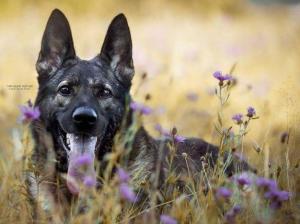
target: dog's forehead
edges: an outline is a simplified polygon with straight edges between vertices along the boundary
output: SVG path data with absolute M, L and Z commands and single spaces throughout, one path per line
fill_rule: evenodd
M 65 75 L 64 79 L 65 78 L 69 78 L 78 79 L 88 84 L 95 84 L 103 82 L 110 82 L 114 83 L 116 81 L 113 74 L 112 70 L 107 66 L 98 62 L 97 63 L 93 60 L 88 61 L 86 60 L 79 60 L 74 64 L 64 71 Z

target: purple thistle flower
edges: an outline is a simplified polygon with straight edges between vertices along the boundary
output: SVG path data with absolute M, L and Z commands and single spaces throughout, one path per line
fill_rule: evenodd
M 166 215 L 161 215 L 160 218 L 161 223 L 164 224 L 177 224 L 177 220 L 176 220 L 170 216 Z
M 224 82 L 224 81 L 228 80 L 228 81 L 232 79 L 232 76 L 228 75 L 230 74 L 222 75 L 222 72 L 221 71 L 217 71 L 213 73 L 213 76 L 217 79 L 219 80 L 219 85 L 222 86 Z
M 81 166 L 88 165 L 92 164 L 94 159 L 90 154 L 86 153 L 86 154 L 79 155 L 78 154 L 74 160 L 74 164 L 79 167 Z
M 241 212 L 242 208 L 240 205 L 235 205 L 232 209 L 232 211 L 236 214 Z
M 188 100 L 193 102 L 197 101 L 199 97 L 197 93 L 191 92 L 186 95 L 186 96 Z
M 154 128 L 156 129 L 154 130 L 156 130 L 162 135 L 166 137 L 170 137 L 170 135 L 169 130 L 168 132 L 165 128 L 164 130 L 160 124 L 156 124 Z
M 256 181 L 256 185 L 259 187 L 263 188 L 265 192 L 264 195 L 264 197 L 270 201 L 270 207 L 273 209 L 277 209 L 281 207 L 282 203 L 282 202 L 287 201 L 290 197 L 291 196 L 290 192 L 284 191 L 279 190 L 277 184 L 275 180 L 270 179 L 262 177 L 258 177 Z
M 175 142 L 178 143 L 182 143 L 187 139 L 184 137 L 179 135 L 175 135 L 174 138 Z
M 168 139 L 172 139 L 171 140 L 174 138 L 175 143 L 183 143 L 186 139 L 185 137 L 177 134 L 173 135 L 171 135 L 173 134 L 165 129 L 164 130 L 160 124 L 156 124 L 154 128 L 163 136 Z
M 32 101 L 28 101 L 28 106 L 25 106 L 23 105 L 19 107 L 21 112 L 21 116 L 20 118 L 23 123 L 32 122 L 30 121 L 37 120 L 40 116 L 40 112 L 39 107 L 33 107 L 33 106 L 31 102 Z
M 247 112 L 247 116 L 250 118 L 256 115 L 256 113 L 255 108 L 254 108 L 250 106 L 249 108 L 248 106 Z
M 216 194 L 217 199 L 229 199 L 231 197 L 232 193 L 233 192 L 229 189 L 225 187 L 221 187 L 217 189 Z
M 136 102 L 131 102 L 130 104 L 130 108 L 134 111 L 138 111 L 140 109 L 140 105 Z
M 135 202 L 137 201 L 137 197 L 133 190 L 129 187 L 127 183 L 121 183 L 119 187 L 119 189 L 121 197 L 122 198 L 130 202 Z
M 249 176 L 246 172 L 245 172 L 241 174 L 235 178 L 237 183 L 241 186 L 244 187 L 242 186 L 247 186 L 251 185 L 251 180 Z
M 261 187 L 265 189 L 266 190 L 278 189 L 277 188 L 277 184 L 275 180 L 270 179 L 262 177 L 258 177 L 256 180 L 256 185 L 259 187 Z
M 150 115 L 152 113 L 152 109 L 150 107 L 144 106 L 140 108 L 142 109 L 140 110 L 141 114 L 148 115 Z
M 271 190 L 267 192 L 264 194 L 265 198 L 269 199 L 273 199 L 273 200 L 275 199 L 281 201 L 285 201 L 289 199 L 289 197 L 290 193 L 286 191 L 281 191 L 277 189 L 271 189 Z
M 270 207 L 273 209 L 279 209 L 281 206 L 283 201 L 287 201 L 290 197 L 290 193 L 286 191 L 281 191 L 275 188 L 276 189 L 272 189 L 264 194 L 264 196 L 265 198 L 270 200 Z
M 237 205 L 235 206 L 228 211 L 225 215 L 225 219 L 227 223 L 233 224 L 235 223 L 235 219 L 237 215 L 241 212 L 242 209 L 240 205 Z
M 138 112 L 144 115 L 148 115 L 152 113 L 153 110 L 149 107 L 139 103 L 135 102 L 131 102 L 130 105 L 130 107 L 133 111 Z
M 95 186 L 96 186 L 96 184 L 97 182 L 95 177 L 89 176 L 85 176 L 83 180 L 83 182 L 86 187 L 91 188 Z
M 236 114 L 232 116 L 232 120 L 233 120 L 238 124 L 244 123 L 243 122 L 243 115 L 239 113 L 237 114 Z
M 129 173 L 127 173 L 124 169 L 120 168 L 118 168 L 117 172 L 120 182 L 128 182 L 130 180 L 130 176 Z

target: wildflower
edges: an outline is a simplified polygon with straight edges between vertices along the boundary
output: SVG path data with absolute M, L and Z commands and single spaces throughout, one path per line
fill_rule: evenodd
M 262 177 L 258 177 L 256 180 L 256 185 L 259 187 L 261 187 L 265 189 L 266 190 L 276 189 L 277 187 L 277 182 L 276 184 L 275 180 L 270 179 Z
M 94 160 L 92 156 L 90 154 L 86 153 L 87 154 L 83 154 L 75 157 L 74 162 L 74 164 L 78 167 L 86 165 L 89 165 L 94 162 L 92 161 Z
M 130 105 L 130 107 L 133 111 L 138 112 L 144 115 L 148 115 L 152 113 L 152 109 L 151 108 L 139 103 L 135 102 L 131 102 Z
M 117 170 L 117 172 L 120 182 L 128 182 L 130 178 L 130 176 L 124 169 L 120 168 Z
M 166 215 L 161 215 L 160 218 L 161 223 L 164 224 L 177 224 L 177 220 L 176 220 L 170 216 Z
M 225 215 L 225 219 L 227 223 L 231 223 L 231 224 L 235 223 L 235 219 L 237 215 L 241 212 L 242 209 L 240 205 L 235 205 L 233 208 L 228 211 Z
M 37 120 L 40 116 L 40 112 L 39 107 L 34 107 L 29 99 L 28 104 L 28 106 L 23 106 L 25 105 L 20 106 L 21 116 L 20 118 L 23 123 L 32 122 L 30 121 Z
M 270 207 L 273 209 L 277 209 L 281 207 L 283 201 L 285 201 L 289 199 L 291 195 L 290 196 L 290 192 L 284 191 L 279 190 L 277 184 L 274 180 L 262 177 L 258 177 L 256 181 L 256 185 L 259 187 L 263 188 L 265 192 L 264 195 L 264 197 L 270 201 Z
M 69 165 L 67 175 L 67 185 L 70 192 L 74 194 L 78 194 L 80 191 L 80 186 L 82 185 L 89 188 L 95 187 L 97 183 L 96 178 L 96 174 L 94 168 L 94 164 L 93 166 L 94 159 L 92 155 L 87 153 L 83 154 L 79 154 L 75 153 L 75 154 L 70 153 L 69 158 Z
M 188 100 L 193 102 L 197 101 L 199 97 L 197 93 L 191 92 L 186 95 L 186 96 Z
M 249 186 L 251 184 L 251 180 L 249 176 L 245 171 L 244 173 L 243 173 L 236 177 L 236 181 L 241 187 L 245 186 Z
M 236 114 L 232 116 L 232 120 L 233 120 L 238 124 L 242 124 L 243 122 L 243 115 L 239 113 L 237 114 Z
M 137 201 L 137 197 L 133 190 L 129 187 L 127 183 L 121 183 L 119 187 L 120 194 L 122 198 L 130 202 L 135 202 Z
M 187 139 L 184 137 L 179 135 L 175 135 L 174 138 L 175 142 L 178 143 L 182 143 Z
M 231 197 L 232 193 L 233 192 L 229 189 L 225 187 L 221 187 L 217 189 L 216 193 L 216 197 L 219 199 L 229 199 Z
M 255 108 L 254 108 L 250 106 L 251 107 L 248 107 L 247 111 L 247 115 L 250 119 L 251 118 L 256 115 L 256 113 Z
M 97 178 L 95 178 L 91 176 L 85 176 L 83 182 L 85 186 L 91 188 L 95 186 L 96 186 L 96 182 L 97 184 L 96 179 Z
M 223 86 L 224 81 L 228 80 L 228 81 L 232 79 L 232 76 L 228 75 L 230 74 L 222 75 L 222 72 L 221 71 L 217 71 L 213 73 L 213 76 L 217 79 L 219 80 L 219 85 L 222 86 Z
M 175 143 L 183 143 L 186 139 L 185 137 L 177 134 L 177 129 L 174 127 L 171 132 L 168 131 L 162 128 L 163 127 L 159 124 L 156 124 L 154 128 L 163 136 L 168 139 L 173 139 Z
M 283 201 L 287 201 L 290 197 L 290 193 L 286 191 L 281 191 L 276 188 L 274 188 L 264 194 L 264 197 L 270 200 L 270 207 L 273 209 L 277 209 L 281 207 Z
M 168 137 L 166 136 L 170 137 L 170 134 L 167 130 L 163 129 L 161 125 L 159 124 L 157 124 L 154 126 L 155 130 L 156 130 L 162 135 L 166 137 Z

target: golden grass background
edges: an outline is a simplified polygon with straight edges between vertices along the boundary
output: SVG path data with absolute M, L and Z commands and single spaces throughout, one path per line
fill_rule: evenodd
M 235 126 L 230 117 L 235 113 L 240 112 L 245 113 L 248 106 L 254 106 L 260 119 L 251 122 L 250 131 L 245 140 L 245 150 L 251 163 L 255 165 L 262 175 L 266 172 L 264 164 L 269 163 L 269 172 L 275 172 L 279 165 L 285 174 L 281 176 L 282 186 L 294 192 L 294 200 L 299 201 L 300 180 L 298 164 L 300 160 L 299 104 L 298 99 L 300 92 L 300 5 L 259 5 L 240 0 L 194 1 L 133 1 L 56 1 L 7 1 L 0 1 L 0 125 L 0 154 L 2 161 L 9 161 L 14 155 L 13 129 L 19 114 L 18 105 L 23 104 L 29 99 L 34 99 L 37 92 L 35 65 L 44 28 L 51 11 L 55 8 L 61 9 L 66 15 L 70 22 L 77 54 L 82 58 L 92 58 L 99 52 L 109 23 L 116 14 L 123 12 L 127 17 L 132 34 L 134 58 L 136 73 L 133 81 L 132 94 L 137 101 L 144 102 L 154 109 L 154 113 L 145 119 L 146 128 L 156 137 L 153 127 L 157 122 L 169 129 L 176 126 L 180 134 L 186 136 L 196 136 L 217 144 L 219 140 L 214 129 L 220 104 L 213 92 L 218 83 L 212 76 L 213 71 L 220 70 L 226 73 L 236 63 L 236 68 L 233 75 L 237 80 L 237 85 L 233 88 L 228 105 L 224 111 L 225 127 Z M 11 90 L 8 85 L 33 85 L 29 90 Z M 290 136 L 288 144 L 282 144 L 279 139 L 284 132 L 288 132 Z M 198 94 L 198 100 L 192 102 L 186 98 L 189 93 Z M 260 147 L 262 152 L 256 153 L 253 146 Z M 143 82 L 141 75 L 146 72 L 148 77 Z M 147 94 L 152 95 L 150 100 L 144 101 Z M 2 166 L 0 172 L 5 173 Z

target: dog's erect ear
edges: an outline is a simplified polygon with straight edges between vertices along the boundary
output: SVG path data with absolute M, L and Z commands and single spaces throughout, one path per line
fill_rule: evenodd
M 38 60 L 36 64 L 36 69 L 40 76 L 49 76 L 53 75 L 57 70 L 66 60 L 70 59 L 74 59 L 76 56 L 73 44 L 73 41 L 70 27 L 67 19 L 63 13 L 60 10 L 56 9 L 52 11 L 52 12 L 48 20 L 43 36 L 42 41 L 41 48 Z M 44 77 L 39 77 L 39 79 L 42 78 Z
M 132 45 L 131 36 L 126 17 L 122 14 L 118 14 L 112 21 L 109 27 L 101 50 L 100 57 L 108 62 L 120 81 L 124 82 L 126 85 L 130 85 L 134 72 L 132 57 Z

